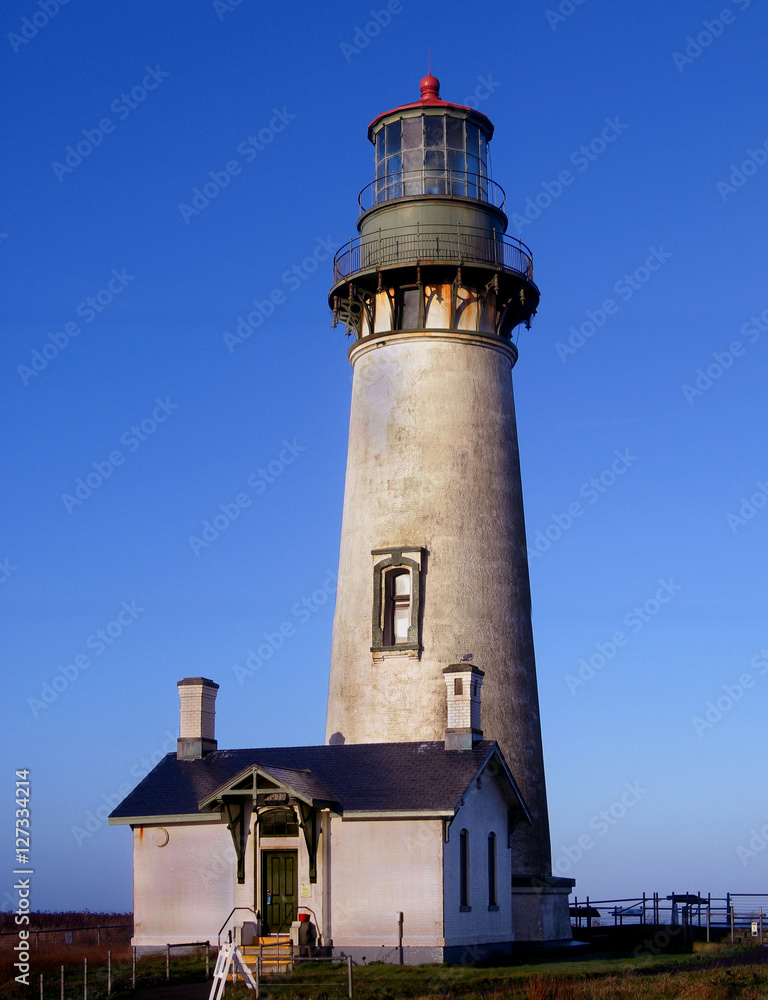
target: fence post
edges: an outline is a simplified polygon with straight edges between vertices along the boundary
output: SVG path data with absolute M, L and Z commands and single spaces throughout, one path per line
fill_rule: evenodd
M 730 909 L 730 918 L 731 940 L 732 945 L 735 940 L 734 925 L 734 908 L 731 904 Z
M 97 925 L 97 946 L 100 946 L 101 942 L 101 927 Z
M 84 969 L 83 992 L 83 1000 L 87 1000 L 87 993 L 88 971 L 88 960 L 86 956 L 84 959 Z
M 257 956 L 256 962 L 255 979 L 256 984 L 255 993 L 255 1000 L 259 1000 L 260 980 L 261 959 Z
M 206 941 L 205 945 L 206 945 L 205 959 L 206 963 L 206 979 L 210 978 L 210 942 Z
M 710 904 L 708 899 L 706 915 L 706 940 L 708 944 L 710 941 Z
M 64 965 L 62 964 L 60 968 L 60 1000 L 64 1000 Z
M 40 973 L 39 978 L 39 988 L 40 1000 L 43 1000 L 44 995 L 43 974 L 44 973 Z
M 760 942 L 762 945 L 763 941 L 763 908 L 761 905 L 759 912 L 759 922 Z
M 109 996 L 112 991 L 112 963 L 111 950 L 108 950 L 107 973 L 107 992 Z
M 168 942 L 166 945 L 166 980 L 170 980 L 170 945 Z
M 352 959 L 351 955 L 347 955 L 348 977 L 348 997 L 351 998 L 353 997 L 353 980 L 352 963 Z
M 132 948 L 132 990 L 136 990 L 136 947 L 135 944 Z

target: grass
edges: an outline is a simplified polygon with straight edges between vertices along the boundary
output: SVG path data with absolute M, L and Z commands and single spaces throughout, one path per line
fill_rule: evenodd
M 634 956 L 619 953 L 583 955 L 533 964 L 402 967 L 377 963 L 354 968 L 354 993 L 356 1000 L 626 1000 L 732 1000 L 768 1000 L 768 948 L 698 943 L 690 953 Z M 65 1000 L 81 1000 L 83 993 L 83 957 L 88 957 L 88 1000 L 107 1000 L 107 950 L 112 951 L 113 997 L 117 1000 L 131 993 L 131 965 L 130 932 L 102 932 L 102 945 L 96 946 L 95 926 L 126 922 L 127 915 L 76 915 L 42 914 L 33 926 L 81 926 L 84 932 L 73 935 L 73 944 L 65 944 L 63 935 L 40 935 L 40 945 L 31 948 L 29 986 L 14 982 L 14 937 L 0 938 L 0 1000 L 38 1000 L 40 972 L 44 975 L 44 1000 L 59 1000 L 60 966 L 65 964 Z M 290 975 L 262 979 L 262 995 L 272 1000 L 334 1000 L 347 994 L 347 968 L 320 963 L 301 967 Z M 205 978 L 204 950 L 199 948 L 196 955 L 171 954 L 171 983 L 200 982 Z M 166 983 L 165 955 L 140 957 L 136 985 L 141 989 Z M 254 995 L 241 985 L 227 988 L 227 1000 L 249 1000 Z

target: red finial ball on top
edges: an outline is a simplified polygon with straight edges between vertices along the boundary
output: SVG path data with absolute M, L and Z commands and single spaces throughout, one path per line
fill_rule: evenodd
M 420 83 L 421 97 L 421 101 L 425 103 L 440 100 L 440 84 L 438 79 L 430 73 L 422 79 Z

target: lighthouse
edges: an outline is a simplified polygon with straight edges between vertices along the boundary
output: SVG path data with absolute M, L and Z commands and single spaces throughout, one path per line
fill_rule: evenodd
M 494 127 L 484 113 L 441 99 L 439 81 L 430 74 L 420 82 L 420 99 L 377 116 L 367 129 L 375 151 L 375 177 L 359 194 L 358 234 L 336 253 L 330 300 L 334 320 L 353 338 L 348 355 L 353 372 L 351 414 L 329 692 L 326 741 L 331 745 L 436 741 L 444 738 L 447 701 L 466 684 L 482 684 L 482 715 L 455 736 L 456 753 L 471 745 L 475 731 L 498 743 L 527 805 L 532 821 L 515 831 L 512 885 L 516 940 L 551 941 L 570 938 L 567 899 L 573 880 L 553 878 L 531 617 L 531 605 L 512 375 L 519 354 L 511 336 L 520 324 L 529 325 L 540 301 L 529 248 L 506 234 L 505 193 L 490 176 L 487 153 Z M 450 673 L 457 663 L 469 669 Z

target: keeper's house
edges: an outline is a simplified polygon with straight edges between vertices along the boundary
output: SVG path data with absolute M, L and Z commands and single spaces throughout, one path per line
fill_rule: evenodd
M 218 686 L 204 677 L 181 680 L 181 733 L 176 754 L 168 754 L 110 815 L 110 824 L 127 824 L 133 829 L 135 946 L 152 949 L 171 943 L 211 940 L 230 931 L 246 945 L 254 934 L 280 933 L 297 927 L 299 914 L 309 915 L 319 945 L 331 953 L 370 961 L 439 962 L 510 951 L 515 939 L 511 893 L 516 826 L 530 823 L 528 810 L 496 742 L 481 739 L 480 692 L 484 672 L 468 663 L 445 667 L 448 715 L 444 741 L 229 750 L 218 750 L 214 734 L 214 705 Z

